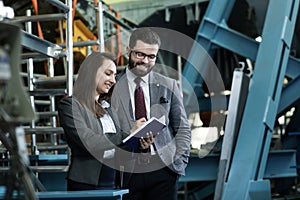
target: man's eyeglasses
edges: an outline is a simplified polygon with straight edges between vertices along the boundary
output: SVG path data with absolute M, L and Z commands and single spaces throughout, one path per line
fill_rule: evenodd
M 131 48 L 131 52 L 133 52 L 136 56 L 137 59 L 141 59 L 141 60 L 146 58 L 144 57 L 148 57 L 149 62 L 150 61 L 154 61 L 156 60 L 158 56 L 153 54 L 148 55 L 142 52 L 136 51 L 132 49 Z

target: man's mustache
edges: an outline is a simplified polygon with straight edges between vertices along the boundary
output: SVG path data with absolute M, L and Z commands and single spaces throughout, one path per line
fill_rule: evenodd
M 136 67 L 138 65 L 142 65 L 148 68 L 150 65 L 143 62 L 138 62 L 140 63 L 136 63 L 135 66 Z

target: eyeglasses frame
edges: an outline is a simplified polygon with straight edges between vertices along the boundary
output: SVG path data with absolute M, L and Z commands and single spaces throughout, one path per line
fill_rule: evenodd
M 151 54 L 149 55 L 139 51 L 133 50 L 135 49 L 130 49 L 130 52 L 133 52 L 136 56 L 137 59 L 141 59 L 141 60 L 146 58 L 147 57 L 149 61 L 155 61 L 158 57 L 157 55 Z M 140 54 L 141 54 L 141 56 L 137 55 Z M 151 58 L 152 57 L 154 58 Z

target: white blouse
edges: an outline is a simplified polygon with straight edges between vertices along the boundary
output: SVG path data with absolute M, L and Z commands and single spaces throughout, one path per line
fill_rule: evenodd
M 116 129 L 113 121 L 110 115 L 109 114 L 105 114 L 104 116 L 100 118 L 100 121 L 102 125 L 103 129 L 103 134 L 108 133 L 116 133 Z M 104 151 L 103 159 L 110 159 L 114 157 L 115 153 L 115 148 Z M 109 108 L 110 106 L 111 105 L 107 102 L 103 100 L 101 103 L 103 108 Z
M 103 132 L 104 134 L 107 133 L 116 133 L 116 129 L 113 121 L 110 115 L 109 114 L 105 114 L 104 116 L 100 118 L 101 123 L 103 128 Z M 101 103 L 104 109 L 105 108 L 109 108 L 110 106 L 110 104 L 104 100 Z

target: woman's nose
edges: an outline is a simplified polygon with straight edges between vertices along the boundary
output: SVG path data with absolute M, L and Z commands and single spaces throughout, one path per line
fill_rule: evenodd
M 112 82 L 115 84 L 116 82 L 116 77 L 114 76 L 112 76 L 111 81 Z

